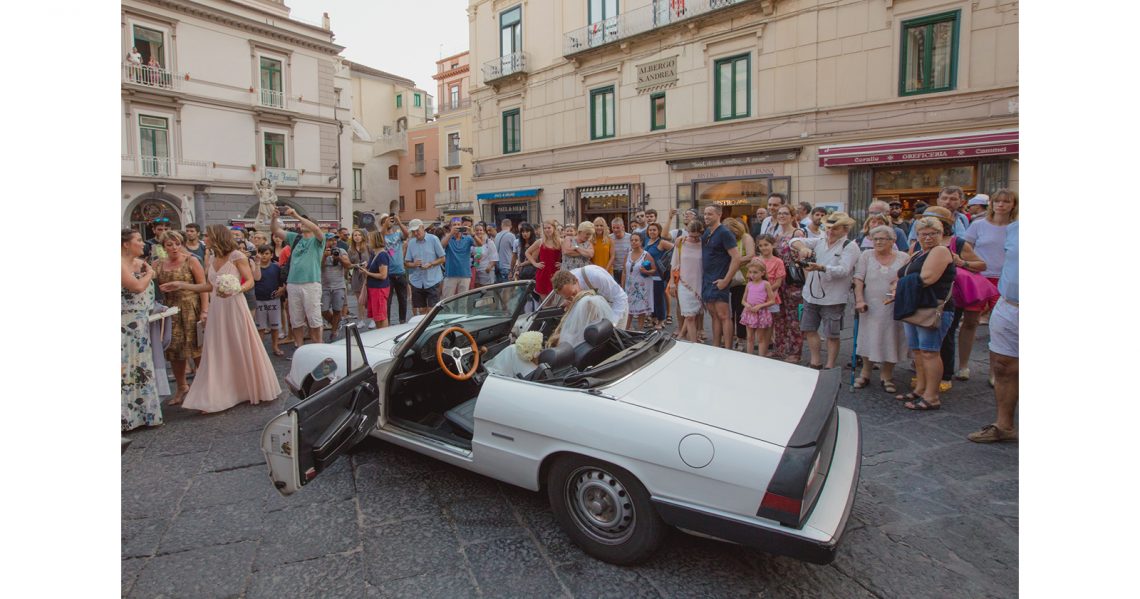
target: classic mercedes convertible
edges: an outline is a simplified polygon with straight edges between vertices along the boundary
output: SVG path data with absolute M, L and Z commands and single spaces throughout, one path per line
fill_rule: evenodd
M 536 312 L 521 314 L 534 282 L 520 281 L 479 288 L 440 302 L 427 315 L 408 324 L 361 334 L 352 328 L 343 342 L 301 347 L 285 380 L 300 400 L 266 425 L 261 441 L 273 485 L 286 496 L 302 489 L 350 448 L 369 435 L 512 485 L 545 493 L 562 528 L 586 552 L 609 563 L 631 564 L 648 558 L 661 543 L 670 527 L 824 565 L 832 560 L 850 514 L 859 476 L 861 437 L 856 413 L 837 406 L 840 370 L 820 371 L 674 339 L 656 331 L 631 333 L 604 321 L 589 326 L 578 346 L 563 344 L 542 350 L 531 373 L 509 377 L 485 368 L 486 362 L 510 347 L 521 326 L 550 336 L 564 309 L 547 301 Z

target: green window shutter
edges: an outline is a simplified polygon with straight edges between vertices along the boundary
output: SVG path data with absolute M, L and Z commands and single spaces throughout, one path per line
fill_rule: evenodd
M 519 109 L 513 109 L 504 112 L 502 116 L 502 132 L 503 144 L 502 146 L 504 154 L 519 152 L 521 149 L 521 119 Z
M 750 116 L 751 93 L 751 66 L 750 55 L 746 54 L 714 61 L 714 119 L 718 121 L 739 118 L 744 118 Z
M 615 136 L 615 97 L 613 85 L 600 89 L 592 90 L 590 97 L 591 115 L 591 140 L 610 138 Z
M 651 131 L 658 130 L 666 128 L 666 114 L 665 93 L 662 92 L 651 95 Z
M 396 108 L 401 108 L 402 106 L 402 94 L 397 94 L 396 97 Z
M 900 46 L 899 95 L 903 96 L 948 91 L 956 88 L 958 60 L 958 42 L 960 26 L 960 11 L 956 10 L 911 20 L 903 21 Z

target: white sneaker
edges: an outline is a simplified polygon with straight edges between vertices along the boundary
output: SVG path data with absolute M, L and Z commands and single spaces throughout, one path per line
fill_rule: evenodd
M 968 381 L 970 377 L 970 371 L 969 367 L 959 369 L 954 375 L 955 380 Z

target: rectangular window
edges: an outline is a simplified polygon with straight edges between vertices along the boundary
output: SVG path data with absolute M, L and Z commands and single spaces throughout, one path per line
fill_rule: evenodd
M 164 118 L 140 115 L 139 120 L 141 149 L 142 173 L 149 176 L 169 176 L 170 170 L 168 119 Z
M 909 95 L 953 90 L 956 86 L 960 10 L 903 22 L 902 30 L 899 95 Z
M 361 168 L 353 168 L 353 201 L 363 201 L 363 195 L 362 182 L 363 176 Z
M 414 107 L 418 108 L 422 106 L 421 95 L 422 94 L 416 93 L 414 95 Z
M 503 57 L 522 51 L 522 39 L 521 6 L 517 6 L 500 14 L 500 56 Z
M 449 90 L 450 96 L 450 104 L 452 109 L 456 109 L 459 107 L 460 97 L 460 85 L 452 85 Z
M 715 112 L 715 121 L 748 117 L 750 113 L 750 98 L 751 94 L 750 81 L 750 55 L 749 54 L 718 60 L 714 64 L 715 79 L 714 84 Z
M 166 64 L 164 48 L 164 37 L 163 32 L 137 25 L 133 26 L 133 47 L 137 50 L 141 57 L 140 61 L 142 65 L 149 65 L 152 57 L 159 67 L 165 68 Z
M 400 212 L 404 212 L 406 211 L 405 202 L 405 198 L 403 195 L 399 195 L 399 210 Z
M 618 12 L 618 0 L 589 0 L 588 11 L 588 23 L 593 24 L 617 16 Z
M 266 132 L 263 134 L 264 144 L 264 166 L 268 168 L 286 168 L 285 143 L 285 135 L 282 133 L 274 133 Z
M 665 93 L 656 93 L 651 96 L 651 130 L 658 130 L 666 128 L 666 112 Z
M 457 132 L 448 134 L 447 139 L 447 155 L 448 157 L 447 166 L 456 166 L 460 164 L 459 147 L 460 149 L 460 134 Z
M 615 119 L 614 86 L 591 90 L 590 102 L 591 110 L 591 139 L 601 139 L 615 137 Z
M 460 180 L 460 176 L 453 176 L 448 178 L 448 191 L 455 191 L 459 190 L 460 186 L 459 184 Z
M 260 61 L 260 105 L 280 108 L 284 106 L 284 99 L 281 61 L 261 56 Z
M 502 118 L 503 142 L 503 154 L 519 152 L 521 149 L 521 130 L 520 126 L 521 122 L 519 109 L 504 111 Z
M 396 97 L 396 108 L 401 108 L 402 106 L 402 94 L 397 94 Z
M 425 159 L 424 144 L 415 144 L 414 149 L 414 159 L 413 174 L 425 174 Z
M 398 165 L 391 165 L 388 170 L 388 176 L 389 180 L 398 180 Z
M 420 211 L 426 210 L 426 190 L 415 190 L 415 210 Z

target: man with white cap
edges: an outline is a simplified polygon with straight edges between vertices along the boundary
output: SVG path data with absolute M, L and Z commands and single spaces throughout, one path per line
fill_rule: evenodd
M 980 217 L 984 217 L 989 201 L 989 196 L 985 194 L 978 194 L 969 200 L 966 211 L 968 217 L 971 222 Z
M 808 342 L 810 357 L 809 367 L 817 369 L 833 368 L 839 355 L 840 333 L 855 266 L 861 252 L 857 244 L 851 242 L 847 236 L 855 221 L 845 213 L 837 212 L 829 215 L 824 222 L 826 236 L 814 239 L 794 238 L 790 241 L 792 249 L 798 251 L 801 260 L 806 261 L 814 255 L 813 261 L 805 265 L 807 280 L 803 288 L 804 304 L 800 327 Z M 826 340 L 828 353 L 826 366 L 821 365 L 821 331 Z
M 427 235 L 423 222 L 419 219 L 413 219 L 407 227 L 413 236 L 407 243 L 404 265 L 408 273 L 408 281 L 411 287 L 412 306 L 415 314 L 425 314 L 439 301 L 443 277 L 442 271 L 439 267 L 445 262 L 445 253 L 439 238 L 433 235 Z

